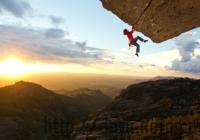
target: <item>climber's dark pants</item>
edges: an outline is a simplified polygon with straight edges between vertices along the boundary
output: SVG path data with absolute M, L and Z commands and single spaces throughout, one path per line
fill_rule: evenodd
M 132 45 L 136 46 L 136 53 L 140 52 L 140 45 L 136 42 L 139 40 L 143 42 L 144 42 L 144 39 L 139 36 L 136 37 L 136 38 L 132 40 Z

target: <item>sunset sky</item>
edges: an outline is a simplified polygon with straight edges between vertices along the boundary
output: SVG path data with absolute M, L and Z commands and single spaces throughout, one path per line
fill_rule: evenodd
M 183 34 L 177 37 L 159 44 L 154 43 L 150 40 L 147 44 L 140 43 L 141 47 L 141 53 L 139 58 L 135 56 L 135 49 L 129 50 L 127 38 L 123 36 L 122 32 L 124 28 L 132 28 L 110 12 L 106 11 L 99 0 L 0 0 L 0 71 L 1 75 L 14 76 L 30 73 L 46 72 L 62 72 L 85 73 L 122 75 L 143 76 L 187 76 L 198 78 L 200 77 L 200 29 L 198 28 Z M 136 35 L 140 35 L 145 38 L 141 33 L 137 32 Z

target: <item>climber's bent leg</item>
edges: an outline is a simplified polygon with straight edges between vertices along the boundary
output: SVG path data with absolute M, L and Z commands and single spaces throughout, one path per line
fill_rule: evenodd
M 144 39 L 139 36 L 138 36 L 134 39 L 136 43 L 138 40 L 139 40 L 143 42 L 144 42 Z
M 134 40 L 132 45 L 136 46 L 136 53 L 139 53 L 140 51 L 140 47 L 138 43 L 136 42 Z

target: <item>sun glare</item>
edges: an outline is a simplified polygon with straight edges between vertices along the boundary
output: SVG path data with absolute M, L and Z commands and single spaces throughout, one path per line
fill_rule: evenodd
M 35 63 L 31 62 L 27 63 L 27 62 L 17 58 L 8 58 L 1 61 L 0 62 L 0 76 L 13 79 L 33 74 L 37 73 L 41 73 L 58 72 L 63 72 L 82 73 L 91 73 L 102 74 L 106 73 L 105 71 L 96 69 L 94 65 L 94 67 L 87 67 L 77 64 L 69 64 L 71 63 L 63 64 L 56 64 L 38 63 L 40 62 Z
M 0 64 L 0 70 L 1 74 L 4 74 L 8 76 L 18 76 L 26 73 L 27 71 L 27 66 L 20 61 L 21 60 L 15 59 L 10 59 L 5 61 L 1 63 Z

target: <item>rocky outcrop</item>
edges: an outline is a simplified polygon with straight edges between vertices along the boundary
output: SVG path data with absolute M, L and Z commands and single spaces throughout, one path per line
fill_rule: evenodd
M 196 124 L 200 123 L 200 80 L 194 80 L 186 78 L 176 78 L 172 79 L 167 79 L 154 81 L 150 81 L 132 85 L 128 86 L 126 89 L 122 90 L 121 94 L 110 104 L 106 108 L 101 111 L 97 112 L 92 118 L 85 122 L 76 129 L 74 136 L 74 140 L 94 140 L 92 139 L 101 140 L 106 140 L 104 139 L 113 140 L 119 139 L 134 140 L 143 140 L 152 139 L 156 140 L 165 139 L 183 139 L 187 137 L 193 137 L 192 135 L 199 134 L 199 127 L 193 129 L 195 131 L 188 132 L 187 130 L 183 130 L 181 126 L 188 127 L 192 127 L 194 126 L 189 126 L 195 122 Z M 167 130 L 168 128 L 172 128 L 175 127 L 176 129 L 171 130 Z M 200 137 L 196 138 L 199 139 Z
M 135 25 L 136 29 L 137 30 L 143 33 L 147 36 L 151 38 L 154 42 L 161 42 L 171 38 L 175 37 L 184 32 L 192 29 L 196 27 L 200 26 L 200 1 L 198 0 L 101 0 L 105 8 L 111 11 L 121 19 L 130 25 Z

